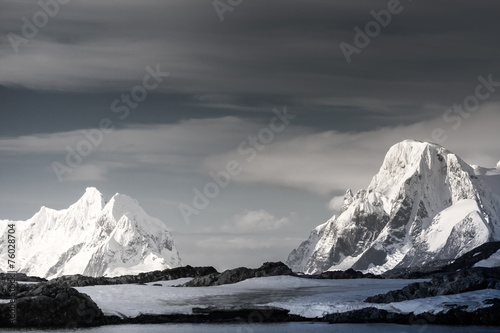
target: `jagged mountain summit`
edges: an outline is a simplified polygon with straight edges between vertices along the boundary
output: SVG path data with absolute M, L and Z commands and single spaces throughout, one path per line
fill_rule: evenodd
M 395 268 L 417 267 L 434 261 L 454 259 L 486 242 L 500 240 L 500 211 L 499 198 L 473 168 L 456 155 L 439 145 L 411 140 L 407 140 L 393 146 L 387 154 L 378 174 L 373 178 L 369 187 L 354 194 L 348 189 L 340 214 L 314 229 L 309 238 L 289 255 L 287 265 L 297 272 L 318 273 L 329 270 L 344 270 L 349 268 L 379 274 Z
M 85 194 L 75 203 L 68 208 L 59 211 L 44 207 L 31 218 L 26 221 L 16 221 L 17 255 L 17 266 L 22 273 L 47 278 L 52 278 L 64 275 L 79 274 L 90 276 L 114 276 L 177 267 L 181 265 L 181 260 L 170 232 L 163 222 L 147 214 L 137 201 L 128 196 L 116 193 L 107 204 L 102 194 L 96 188 L 87 188 Z M 0 224 L 0 229 L 5 228 L 12 221 L 2 220 Z M 5 239 L 1 239 L 0 247 L 4 247 Z

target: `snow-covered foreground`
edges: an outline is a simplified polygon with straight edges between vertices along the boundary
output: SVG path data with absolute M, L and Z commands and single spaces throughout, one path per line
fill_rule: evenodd
M 348 280 L 312 280 L 286 276 L 249 279 L 236 284 L 210 287 L 187 288 L 174 286 L 188 281 L 188 279 L 150 283 L 146 285 L 124 285 L 77 287 L 79 291 L 88 294 L 107 315 L 116 315 L 130 317 L 135 317 L 141 314 L 172 314 L 176 313 L 191 314 L 194 307 L 202 307 L 215 306 L 221 308 L 229 308 L 270 305 L 290 310 L 290 313 L 309 318 L 321 317 L 329 313 L 342 312 L 372 306 L 395 312 L 438 312 L 446 308 L 451 304 L 463 304 L 472 309 L 483 306 L 481 301 L 488 298 L 500 297 L 500 290 L 486 290 L 466 293 L 458 295 L 443 296 L 388 304 L 370 304 L 362 302 L 367 297 L 401 288 L 411 283 L 424 280 L 376 280 L 370 279 Z M 159 283 L 163 286 L 152 286 Z

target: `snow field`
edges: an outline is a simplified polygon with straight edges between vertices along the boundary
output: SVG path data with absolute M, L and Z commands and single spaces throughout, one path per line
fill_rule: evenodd
M 449 308 L 450 304 L 468 305 L 470 310 L 483 306 L 482 299 L 500 297 L 500 290 L 484 290 L 455 295 L 443 296 L 386 304 L 372 304 L 363 302 L 367 297 L 401 288 L 411 283 L 426 280 L 376 280 L 370 279 L 348 280 L 313 280 L 287 276 L 271 277 L 249 279 L 236 284 L 208 287 L 173 287 L 189 281 L 189 279 L 156 282 L 145 285 L 125 285 L 78 287 L 79 292 L 88 294 L 107 315 L 117 315 L 123 317 L 133 317 L 143 314 L 191 314 L 193 308 L 213 306 L 221 308 L 230 308 L 256 306 L 273 306 L 290 310 L 290 313 L 309 318 L 321 317 L 327 314 L 350 311 L 372 306 L 390 311 L 406 313 L 438 312 Z M 163 286 L 152 286 L 159 283 Z

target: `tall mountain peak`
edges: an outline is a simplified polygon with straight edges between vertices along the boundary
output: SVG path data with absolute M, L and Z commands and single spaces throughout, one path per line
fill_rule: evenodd
M 116 193 L 110 200 L 106 205 L 105 210 L 110 212 L 113 217 L 118 221 L 123 215 L 128 214 L 132 214 L 136 215 L 147 216 L 147 214 L 137 200 L 134 199 L 127 195 Z
M 67 209 L 55 210 L 44 207 L 29 220 L 17 222 L 19 249 L 18 256 L 21 273 L 49 278 L 70 274 L 81 274 L 93 276 L 112 276 L 177 267 L 181 265 L 181 260 L 170 232 L 163 222 L 148 215 L 136 200 L 126 195 L 117 194 L 106 204 L 104 197 L 96 188 L 89 187 L 81 198 Z M 5 241 L 0 239 L 0 246 Z
M 104 197 L 103 195 L 97 188 L 93 187 L 88 187 L 83 195 L 77 202 L 81 201 L 85 201 L 86 202 L 91 203 L 95 202 L 100 203 L 104 201 Z
M 106 202 L 103 195 L 97 189 L 93 187 L 89 187 L 78 201 L 77 201 L 68 208 L 68 212 L 74 213 L 75 211 L 82 212 L 87 212 L 91 214 L 96 214 L 101 211 L 104 206 Z
M 500 213 L 497 199 L 475 174 L 473 168 L 452 152 L 438 145 L 414 140 L 405 140 L 390 148 L 379 171 L 374 177 L 366 190 L 358 191 L 354 197 L 349 190 L 346 194 L 341 213 L 333 222 L 313 230 L 309 239 L 290 255 L 287 263 L 293 270 L 314 273 L 329 270 L 352 268 L 369 272 L 379 273 L 398 267 L 407 267 L 437 260 L 452 259 L 485 242 L 496 239 L 500 240 Z M 297 254 L 305 254 L 307 259 Z

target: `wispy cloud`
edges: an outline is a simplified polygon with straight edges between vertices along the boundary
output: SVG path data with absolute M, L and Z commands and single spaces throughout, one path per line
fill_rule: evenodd
M 75 169 L 72 173 L 69 174 L 67 178 L 68 181 L 81 181 L 85 182 L 94 181 L 106 181 L 106 175 L 112 168 L 111 166 L 100 163 L 96 163 L 94 164 L 84 164 Z
M 81 157 L 81 161 L 65 179 L 69 181 L 96 180 L 104 180 L 108 173 L 119 168 L 126 169 L 142 169 L 163 171 L 173 169 L 199 173 L 206 172 L 201 167 L 202 161 L 208 156 L 220 154 L 237 147 L 239 143 L 249 135 L 259 130 L 265 124 L 257 120 L 248 120 L 235 117 L 224 117 L 220 118 L 198 119 L 186 120 L 175 124 L 153 125 L 136 125 L 114 130 L 110 133 L 102 133 L 102 140 L 97 144 L 92 143 L 85 134 L 84 130 L 16 137 L 12 138 L 8 137 L 0 138 L 0 154 L 37 156 L 38 155 L 53 156 L 54 161 L 64 166 L 69 165 L 67 161 L 69 152 L 76 152 L 83 141 L 86 147 L 90 147 L 91 152 Z M 298 127 L 284 138 L 289 137 L 306 130 L 302 127 Z
M 275 231 L 285 227 L 290 224 L 290 219 L 287 217 L 278 218 L 263 209 L 255 211 L 247 210 L 233 217 L 222 226 L 222 231 L 234 233 L 267 233 L 270 231 Z
M 386 152 L 393 144 L 408 138 L 431 140 L 432 132 L 437 127 L 445 129 L 449 139 L 443 144 L 459 154 L 470 163 L 486 166 L 495 166 L 500 156 L 500 135 L 497 127 L 500 122 L 499 104 L 493 103 L 484 105 L 468 119 L 464 119 L 462 127 L 455 131 L 440 117 L 432 121 L 418 123 L 411 125 L 382 128 L 370 131 L 345 133 L 334 131 L 316 133 L 304 127 L 291 125 L 286 131 L 276 136 L 276 140 L 264 148 L 251 163 L 241 163 L 245 170 L 233 179 L 242 184 L 257 183 L 291 187 L 325 195 L 339 195 L 349 188 L 355 190 L 366 187 L 380 166 Z M 176 124 L 158 125 L 141 125 L 117 130 L 105 135 L 103 141 L 84 162 L 81 170 L 75 172 L 68 180 L 87 179 L 103 180 L 107 173 L 126 164 L 129 169 L 145 167 L 161 170 L 166 167 L 189 170 L 194 173 L 203 174 L 224 169 L 229 160 L 244 160 L 243 156 L 237 150 L 238 144 L 259 130 L 266 123 L 234 117 L 188 120 Z M 63 163 L 67 153 L 66 146 L 75 147 L 85 137 L 81 130 L 67 132 L 0 139 L 0 153 L 5 154 L 51 154 L 55 160 Z
M 331 199 L 327 206 L 328 208 L 329 209 L 334 212 L 337 213 L 340 211 L 342 206 L 344 202 L 344 196 L 336 196 Z
M 344 133 L 333 131 L 318 133 L 299 135 L 289 140 L 274 143 L 265 148 L 252 163 L 245 166 L 243 173 L 235 177 L 235 181 L 243 183 L 253 183 L 272 184 L 306 190 L 327 195 L 344 193 L 347 188 L 355 190 L 367 187 L 372 177 L 378 170 L 388 149 L 394 144 L 408 138 L 432 142 L 432 133 L 435 128 L 443 128 L 448 136 L 445 146 L 455 152 L 471 164 L 494 166 L 500 154 L 500 132 L 496 129 L 500 121 L 500 104 L 494 103 L 482 107 L 468 119 L 463 121 L 463 125 L 456 131 L 440 117 L 431 121 L 417 123 L 412 125 L 382 128 L 370 131 L 353 133 Z M 237 150 L 216 156 L 211 156 L 205 160 L 205 169 L 222 170 L 222 161 L 241 158 Z

